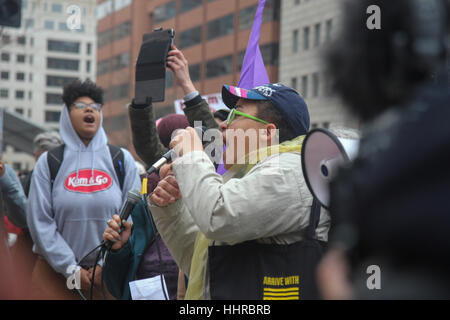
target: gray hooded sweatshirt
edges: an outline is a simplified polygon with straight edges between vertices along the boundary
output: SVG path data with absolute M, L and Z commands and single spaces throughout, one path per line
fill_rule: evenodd
M 136 189 L 140 190 L 141 183 L 134 160 L 129 152 L 123 149 L 125 174 L 124 182 L 122 191 L 114 169 L 112 160 L 107 143 L 107 138 L 102 126 L 102 115 L 99 129 L 87 147 L 82 141 L 72 126 L 68 109 L 64 106 L 60 121 L 60 132 L 65 145 L 63 162 L 55 179 L 52 192 L 50 184 L 50 172 L 47 161 L 47 152 L 40 157 L 34 169 L 27 208 L 27 220 L 30 233 L 34 242 L 33 251 L 43 257 L 51 266 L 54 270 L 68 277 L 71 271 L 69 267 L 75 265 L 91 250 L 101 243 L 102 235 L 106 228 L 106 221 L 119 212 L 121 207 L 126 200 L 128 190 Z M 81 265 L 92 266 L 95 260 L 96 254 L 92 254 L 82 261 Z

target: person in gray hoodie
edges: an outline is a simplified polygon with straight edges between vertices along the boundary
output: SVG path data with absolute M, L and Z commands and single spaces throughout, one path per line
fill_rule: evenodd
M 97 252 L 80 261 L 87 253 L 101 243 L 106 221 L 119 212 L 121 207 L 126 200 L 128 191 L 134 189 L 140 190 L 140 181 L 134 159 L 127 150 L 121 149 L 124 155 L 123 167 L 125 171 L 123 186 L 121 189 L 115 170 L 107 142 L 107 137 L 102 127 L 102 90 L 90 81 L 82 82 L 76 81 L 64 87 L 63 100 L 65 104 L 62 111 L 60 121 L 60 133 L 65 145 L 62 163 L 52 185 L 47 159 L 49 152 L 44 153 L 37 162 L 32 179 L 27 210 L 28 226 L 34 243 L 33 250 L 40 256 L 33 271 L 32 288 L 36 298 L 63 299 L 80 298 L 69 284 L 75 267 L 79 263 L 82 267 L 75 280 L 80 280 L 82 290 L 90 289 L 92 272 Z M 101 268 L 97 267 L 95 280 L 97 296 L 102 296 L 98 290 L 101 277 Z

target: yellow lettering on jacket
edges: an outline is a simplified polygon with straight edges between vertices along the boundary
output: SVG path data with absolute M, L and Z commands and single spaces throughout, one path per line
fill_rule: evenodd
M 284 286 L 284 277 L 264 277 L 263 285 L 278 286 Z

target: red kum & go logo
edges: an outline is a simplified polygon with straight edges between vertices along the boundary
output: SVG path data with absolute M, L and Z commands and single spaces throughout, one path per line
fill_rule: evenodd
M 66 189 L 73 192 L 86 193 L 91 193 L 100 191 L 108 189 L 112 184 L 112 179 L 109 174 L 103 171 L 99 170 L 83 169 L 78 172 L 78 180 L 77 177 L 77 173 L 76 171 L 72 173 L 67 177 L 64 185 Z

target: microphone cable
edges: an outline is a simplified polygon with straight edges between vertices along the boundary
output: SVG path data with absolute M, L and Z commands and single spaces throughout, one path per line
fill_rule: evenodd
M 101 241 L 103 242 L 91 250 L 84 256 L 81 258 L 77 264 L 77 268 L 78 267 L 82 268 L 82 266 L 80 265 L 82 261 L 98 249 L 104 246 L 105 245 L 105 241 Z M 80 289 L 76 288 L 77 291 L 80 296 L 83 300 L 88 300 L 84 295 Z M 98 261 L 98 256 L 99 256 L 98 254 L 95 262 L 96 262 L 94 266 L 94 270 L 92 279 L 94 278 L 95 274 L 95 268 Z M 93 280 L 91 280 L 91 286 L 90 290 L 91 294 L 91 301 L 92 299 L 92 282 Z M 102 250 L 98 251 L 101 252 L 101 251 Z

